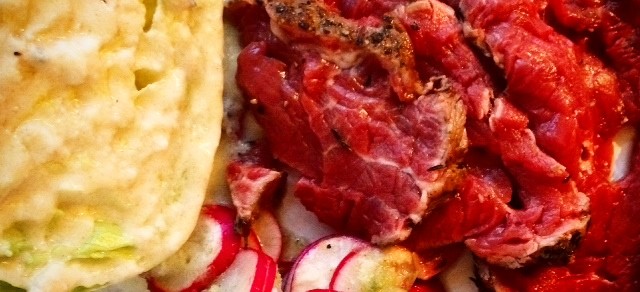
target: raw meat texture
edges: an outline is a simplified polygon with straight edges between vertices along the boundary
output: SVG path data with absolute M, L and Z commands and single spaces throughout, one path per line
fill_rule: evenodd
M 640 18 L 638 1 L 604 0 L 549 0 L 550 10 L 563 28 L 591 39 L 610 61 L 617 74 L 628 118 L 634 123 L 640 121 L 640 72 Z
M 449 79 L 453 86 L 461 93 L 467 109 L 468 118 L 480 120 L 486 116 L 490 108 L 490 101 L 493 97 L 493 86 L 489 76 L 474 53 L 466 43 L 463 36 L 462 27 L 458 21 L 452 8 L 434 0 L 425 0 L 412 3 L 406 6 L 399 6 L 395 12 L 405 27 L 414 45 L 414 51 L 419 64 L 423 63 L 434 68 Z
M 525 115 L 500 98 L 495 101 L 496 107 L 490 118 L 490 126 L 499 152 L 494 156 L 485 152 L 470 152 L 467 162 L 471 167 L 459 190 L 459 194 L 426 217 L 423 224 L 418 226 L 410 240 L 418 251 L 463 241 L 479 257 L 491 263 L 511 267 L 519 267 L 541 257 L 566 261 L 575 245 L 575 238 L 583 232 L 588 219 L 588 198 L 577 190 L 575 183 L 566 179 L 568 175 L 564 167 L 539 149 L 530 130 L 526 128 L 528 121 Z
M 312 211 L 323 221 L 335 227 L 353 232 L 378 243 L 389 243 L 404 239 L 409 234 L 410 226 L 420 220 L 428 207 L 428 203 L 445 191 L 451 190 L 458 172 L 456 163 L 465 149 L 466 139 L 464 132 L 464 106 L 455 91 L 438 88 L 439 92 L 422 95 L 411 100 L 401 97 L 394 84 L 397 74 L 388 66 L 398 66 L 383 60 L 364 45 L 360 47 L 349 42 L 353 35 L 366 34 L 379 28 L 368 24 L 357 28 L 351 27 L 350 21 L 331 13 L 329 9 L 318 4 L 329 21 L 349 26 L 345 38 L 336 37 L 331 29 L 321 43 L 314 43 L 315 49 L 311 50 L 307 41 L 309 34 L 314 35 L 319 20 L 309 22 L 307 29 L 288 23 L 286 12 L 294 2 L 271 2 L 266 8 L 277 24 L 277 31 L 282 40 L 288 42 L 290 55 L 271 54 L 272 37 L 248 45 L 240 55 L 237 79 L 240 86 L 252 106 L 258 122 L 263 126 L 275 158 L 303 175 L 296 186 L 296 194 L 305 206 Z M 363 56 L 347 66 L 325 61 L 328 53 L 343 54 L 347 51 Z M 401 27 L 396 32 L 406 35 Z M 314 10 L 305 12 L 317 16 Z M 255 32 L 254 36 L 267 35 Z M 382 19 L 383 29 L 385 21 L 396 21 Z
M 238 212 L 238 216 L 243 220 L 250 222 L 258 210 L 261 201 L 269 201 L 274 195 L 276 191 L 283 181 L 283 174 L 278 171 L 252 164 L 239 161 L 232 161 L 228 167 L 228 179 L 232 201 Z
M 507 93 L 509 98 L 526 112 L 532 121 L 532 129 L 547 152 L 565 165 L 578 189 L 588 195 L 591 201 L 591 225 L 573 259 L 565 266 L 539 265 L 518 270 L 510 270 L 493 266 L 484 266 L 480 273 L 496 290 L 531 291 L 634 291 L 638 289 L 639 262 L 638 257 L 640 250 L 638 228 L 621 219 L 630 217 L 638 211 L 637 189 L 632 189 L 639 179 L 634 175 L 629 175 L 618 187 L 607 181 L 610 138 L 625 120 L 617 83 L 624 84 L 624 76 L 618 72 L 619 80 L 595 58 L 584 53 L 581 47 L 572 43 L 550 47 L 541 54 L 534 47 L 544 48 L 544 41 L 560 43 L 564 42 L 557 33 L 549 32 L 538 19 L 540 4 L 529 1 L 484 1 L 480 3 L 462 0 L 461 7 L 472 27 L 481 28 L 494 57 L 505 68 L 508 85 Z M 576 112 L 580 128 L 567 123 L 560 128 L 572 129 L 569 136 L 557 135 L 548 135 L 548 128 L 537 126 L 546 107 L 556 106 L 553 112 L 566 115 Z M 584 146 L 580 157 L 576 152 L 550 147 L 544 139 L 555 136 L 556 141 Z M 537 104 L 536 94 L 545 89 L 545 84 L 550 85 L 545 104 Z M 537 62 L 533 69 L 551 69 L 538 76 L 527 67 L 528 57 Z M 544 55 L 552 56 L 548 60 L 561 60 L 570 62 L 555 62 L 554 66 L 544 66 Z M 536 88 L 532 95 L 527 95 L 521 84 Z M 518 27 L 526 32 L 532 32 L 528 38 L 518 33 Z M 554 49 L 571 48 L 563 54 L 558 51 L 553 59 Z M 514 39 L 528 40 L 527 44 L 513 43 Z M 571 98 L 559 97 L 564 91 L 569 92 Z M 491 138 L 497 138 L 494 131 L 492 136 L 482 143 L 491 143 Z M 531 35 L 540 37 L 543 42 L 537 42 Z M 528 52 L 528 56 L 518 56 L 518 52 Z M 626 113 L 633 116 L 627 102 Z M 529 69 L 527 75 L 521 73 L 523 68 Z M 528 96 L 527 100 L 520 100 L 522 95 Z M 561 83 L 567 80 L 575 80 L 568 84 Z M 572 165 L 570 159 L 581 163 Z M 505 11 L 515 11 L 511 16 Z M 523 75 L 530 78 L 517 79 Z M 564 78 L 553 78 L 554 74 Z M 557 139 L 564 136 L 571 139 Z M 478 135 L 470 135 L 471 140 Z M 481 128 L 477 132 L 487 131 Z M 520 84 L 513 84 L 516 79 Z
M 471 146 L 480 150 L 470 152 L 466 162 L 470 169 L 459 190 L 459 195 L 444 203 L 425 218 L 409 240 L 418 250 L 431 248 L 462 241 L 479 257 L 491 263 L 514 268 L 540 259 L 557 262 L 567 262 L 586 227 L 589 216 L 589 189 L 585 184 L 595 174 L 608 173 L 608 163 L 603 161 L 612 137 L 620 126 L 624 117 L 616 76 L 599 61 L 543 22 L 539 15 L 544 6 L 541 1 L 461 1 L 462 12 L 469 24 L 469 32 L 505 71 L 507 86 L 503 98 L 495 99 L 488 121 L 466 121 Z M 477 155 L 484 155 L 501 163 L 478 160 Z
M 462 26 L 456 17 L 452 8 L 436 0 L 427 0 L 415 1 L 399 0 L 383 1 L 349 0 L 347 1 L 335 1 L 336 5 L 343 16 L 353 19 L 362 19 L 373 16 L 380 17 L 391 15 L 398 18 L 411 40 L 419 73 L 424 76 L 434 76 L 439 75 L 446 76 L 445 82 L 451 83 L 461 94 L 467 110 L 468 118 L 475 119 L 483 119 L 490 109 L 490 100 L 493 96 L 493 85 L 490 77 L 482 66 L 480 62 L 466 42 L 463 35 Z
M 409 101 L 414 99 L 425 92 L 424 83 L 419 80 L 415 67 L 411 44 L 405 31 L 392 17 L 385 17 L 381 19 L 368 19 L 358 22 L 341 17 L 321 2 L 302 0 L 268 0 L 265 7 L 271 19 L 272 29 L 277 36 L 294 46 L 303 46 L 307 49 L 320 52 L 324 58 L 344 67 L 350 67 L 360 58 L 370 56 L 375 57 L 389 73 L 390 85 L 401 100 Z
M 434 0 L 410 1 L 388 0 L 324 0 L 326 13 L 339 13 L 343 24 L 378 27 L 391 19 L 403 27 L 396 30 L 408 36 L 415 59 L 413 66 L 421 80 L 428 81 L 425 88 L 458 92 L 467 109 L 466 129 L 471 149 L 464 159 L 465 171 L 454 197 L 440 197 L 404 244 L 426 255 L 464 242 L 485 263 L 482 273 L 496 289 L 616 288 L 630 290 L 638 287 L 638 245 L 635 227 L 621 220 L 635 212 L 629 193 L 637 178 L 626 178 L 620 187 L 608 181 L 612 137 L 625 122 L 636 124 L 639 120 L 639 32 L 638 1 L 572 0 L 452 0 L 444 2 L 454 7 L 464 23 L 457 19 L 454 10 Z M 325 222 L 365 236 L 375 233 L 374 229 L 358 230 L 358 225 L 369 225 L 382 230 L 397 230 L 402 226 L 388 210 L 414 204 L 406 195 L 368 197 L 359 189 L 371 184 L 376 191 L 384 189 L 372 175 L 364 182 L 356 169 L 363 169 L 360 163 L 351 163 L 354 154 L 371 153 L 371 147 L 363 147 L 356 109 L 363 105 L 385 108 L 382 112 L 400 112 L 387 109 L 386 103 L 404 94 L 389 82 L 390 62 L 371 52 L 349 55 L 360 48 L 347 40 L 328 36 L 322 40 L 332 48 L 309 49 L 322 44 L 312 39 L 318 36 L 317 28 L 301 33 L 293 22 L 284 31 L 277 24 L 275 30 L 282 40 L 270 33 L 269 25 L 259 24 L 242 32 L 247 44 L 258 41 L 246 56 L 246 64 L 256 64 L 244 90 L 257 96 L 254 112 L 290 133 L 289 138 L 274 133 L 269 141 L 282 144 L 275 157 L 303 174 L 297 185 L 297 195 Z M 395 190 L 417 193 L 406 173 L 387 167 L 403 166 L 394 162 L 381 165 L 365 164 L 393 179 Z M 614 225 L 622 235 L 623 230 L 631 231 L 632 239 L 613 240 L 607 233 Z M 402 140 L 387 134 L 386 145 L 407 145 Z M 396 158 L 402 156 L 403 146 L 389 146 Z M 378 221 L 359 221 L 365 213 L 377 215 Z M 354 112 L 331 113 L 337 106 L 346 106 Z M 285 147 L 296 141 L 305 141 L 302 148 Z M 515 270 L 500 268 L 494 264 L 510 267 L 533 265 Z M 337 115 L 349 125 L 340 129 Z M 487 66 L 486 60 L 494 61 L 498 68 Z M 610 217 L 612 206 L 621 213 Z M 270 20 L 264 11 L 259 19 Z M 387 209 L 392 196 L 396 204 Z M 585 228 L 590 217 L 591 223 L 585 235 Z M 265 106 L 267 100 L 278 107 Z
M 412 249 L 423 252 L 427 252 L 445 246 L 461 242 L 468 238 L 488 232 L 503 221 L 507 213 L 507 209 L 502 206 L 508 204 L 511 199 L 512 191 L 510 179 L 501 167 L 498 157 L 484 151 L 471 150 L 466 160 L 469 166 L 463 180 L 458 189 L 458 193 L 444 202 L 425 217 L 422 224 L 418 225 L 405 244 L 410 245 Z
M 302 179 L 297 183 L 296 194 L 305 206 L 316 214 L 323 221 L 337 228 L 349 230 L 380 243 L 387 243 L 403 239 L 409 234 L 411 224 L 420 220 L 429 201 L 452 187 L 451 178 L 457 174 L 456 159 L 464 149 L 464 112 L 462 104 L 457 96 L 448 91 L 422 96 L 409 103 L 401 103 L 390 89 L 387 74 L 374 62 L 366 62 L 344 71 L 335 65 L 321 60 L 317 54 L 307 54 L 302 64 L 289 68 L 282 62 L 265 56 L 266 48 L 265 43 L 255 43 L 246 47 L 239 57 L 238 81 L 245 94 L 256 101 L 254 108 L 257 119 L 264 129 L 275 157 L 302 174 Z
M 593 172 L 593 166 L 589 161 L 594 152 L 593 141 L 597 132 L 606 139 L 611 137 L 617 129 L 605 128 L 601 121 L 608 117 L 621 117 L 622 104 L 619 103 L 619 95 L 615 76 L 607 72 L 602 65 L 569 40 L 558 33 L 540 19 L 541 1 L 462 1 L 460 5 L 467 20 L 474 29 L 482 31 L 486 43 L 498 65 L 504 68 L 507 81 L 507 98 L 516 106 L 522 109 L 529 118 L 532 130 L 541 149 L 566 167 L 572 179 L 580 182 L 588 173 Z
M 513 178 L 511 202 L 517 201 L 516 205 L 501 204 L 507 214 L 504 221 L 487 233 L 464 240 L 468 247 L 478 256 L 487 260 L 488 262 L 510 267 L 519 267 L 539 257 L 566 257 L 574 247 L 571 240 L 584 231 L 588 218 L 588 199 L 584 194 L 578 191 L 574 182 L 567 180 L 568 174 L 563 166 L 540 150 L 537 146 L 533 133 L 525 126 L 529 123 L 524 115 L 501 99 L 497 99 L 494 112 L 490 118 L 490 124 L 500 149 L 502 162 L 508 172 Z
M 499 291 L 637 291 L 640 286 L 640 226 L 632 219 L 640 210 L 640 148 L 637 143 L 630 173 L 617 185 L 613 185 L 604 179 L 595 179 L 590 183 L 592 207 L 592 224 L 575 254 L 574 260 L 565 266 L 553 266 L 543 265 L 530 267 L 520 270 L 510 270 L 485 266 L 481 268 L 480 276 L 491 286 Z

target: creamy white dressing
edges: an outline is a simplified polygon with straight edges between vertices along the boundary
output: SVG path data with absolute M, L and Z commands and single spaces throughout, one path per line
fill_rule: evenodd
M 214 41 L 222 38 L 222 4 L 217 1 L 198 1 L 197 9 L 190 0 L 158 1 L 152 24 L 146 34 L 142 29 L 145 23 L 145 8 L 140 1 L 61 1 L 0 1 L 0 99 L 0 280 L 35 291 L 66 291 L 81 286 L 90 287 L 128 278 L 152 267 L 178 249 L 186 240 L 198 216 L 219 135 L 222 112 L 221 101 L 222 43 Z

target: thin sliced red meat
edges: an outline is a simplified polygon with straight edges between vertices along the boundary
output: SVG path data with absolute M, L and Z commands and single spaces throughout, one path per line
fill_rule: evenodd
M 273 198 L 276 191 L 282 184 L 284 180 L 281 172 L 253 164 L 240 161 L 234 161 L 229 164 L 227 169 L 228 173 L 227 178 L 230 190 L 231 198 L 240 218 L 248 222 L 252 220 L 259 207 L 261 201 L 265 201 L 270 202 Z
M 493 87 L 489 76 L 480 63 L 478 59 L 466 43 L 462 30 L 462 26 L 458 21 L 452 8 L 435 0 L 421 0 L 405 6 L 399 6 L 395 12 L 405 27 L 412 41 L 416 57 L 419 58 L 418 63 L 423 62 L 435 68 L 450 79 L 454 86 L 461 92 L 470 118 L 481 119 L 486 116 L 490 108 L 490 101 L 493 97 Z
M 427 90 L 415 71 L 415 61 L 412 55 L 412 46 L 404 29 L 392 16 L 386 16 L 379 20 L 375 19 L 366 19 L 362 21 L 356 21 L 344 18 L 320 1 L 294 0 L 268 0 L 265 7 L 270 16 L 273 30 L 278 37 L 293 46 L 303 46 L 305 50 L 312 50 L 322 54 L 323 58 L 331 61 L 343 67 L 350 67 L 364 57 L 375 57 L 389 73 L 390 84 L 400 100 L 409 101 L 415 99 Z
M 238 151 L 232 161 L 227 165 L 227 181 L 233 205 L 236 207 L 238 217 L 246 222 L 251 222 L 261 207 L 271 207 L 272 203 L 276 197 L 276 193 L 284 187 L 286 175 L 284 172 L 275 170 L 274 162 L 269 149 L 265 141 L 252 141 L 246 142 L 238 140 L 234 142 Z
M 499 291 L 637 291 L 640 287 L 640 226 L 630 219 L 640 212 L 640 148 L 637 144 L 631 170 L 628 176 L 617 185 L 610 184 L 605 178 L 593 177 L 591 181 L 592 221 L 589 230 L 571 262 L 565 266 L 555 266 L 541 265 L 518 270 L 509 270 L 496 267 L 484 266 L 480 275 L 492 286 Z
M 409 103 L 401 103 L 393 93 L 389 76 L 375 60 L 369 60 L 349 69 L 342 69 L 321 59 L 319 55 L 312 52 L 300 52 L 304 61 L 288 68 L 281 62 L 264 55 L 267 51 L 265 43 L 255 43 L 245 48 L 239 57 L 238 82 L 252 105 L 258 122 L 262 125 L 275 157 L 301 173 L 303 178 L 297 185 L 296 196 L 323 221 L 380 243 L 388 243 L 403 239 L 408 235 L 412 224 L 419 221 L 426 210 L 428 202 L 453 186 L 457 171 L 456 161 L 464 148 L 464 109 L 459 97 L 449 91 L 421 96 Z
M 503 165 L 495 170 L 504 172 L 509 178 L 513 195 L 508 202 L 504 202 L 505 195 L 498 196 L 462 188 L 460 196 L 465 200 L 447 202 L 433 214 L 442 214 L 435 218 L 427 217 L 418 230 L 433 236 L 412 236 L 426 247 L 464 240 L 476 255 L 494 264 L 515 267 L 540 259 L 568 260 L 589 219 L 585 182 L 598 166 L 601 173 L 608 172 L 608 167 L 595 159 L 604 143 L 609 142 L 622 120 L 620 99 L 615 77 L 596 60 L 543 22 L 540 15 L 545 3 L 530 1 L 461 1 L 461 8 L 468 21 L 498 64 L 504 68 L 507 81 L 506 99 L 496 99 L 488 124 L 477 122 L 467 124 L 472 146 L 481 147 L 499 157 Z M 469 224 L 462 224 L 444 237 L 430 233 L 430 228 L 458 220 L 474 220 Z M 465 218 L 457 208 L 468 211 L 470 202 L 493 216 Z M 486 180 L 489 184 L 495 177 L 479 177 Z M 472 184 L 482 191 L 483 183 Z M 480 227 L 481 233 L 474 233 L 474 226 Z M 474 179 L 473 174 L 466 179 Z
M 640 71 L 640 18 L 637 1 L 601 0 L 549 0 L 550 9 L 560 26 L 567 30 L 587 36 L 602 50 L 615 69 L 619 79 L 619 84 L 628 117 L 634 123 L 640 120 Z
M 640 16 L 635 16 L 634 23 L 627 22 L 613 11 L 608 11 L 603 18 L 604 25 L 600 31 L 601 38 L 603 42 L 607 56 L 611 59 L 620 79 L 620 83 L 623 89 L 623 95 L 629 118 L 634 122 L 640 121 Z M 631 10 L 637 12 L 637 8 L 626 8 Z
M 382 0 L 367 1 L 363 0 L 345 0 L 336 2 L 343 16 L 354 19 L 358 19 L 391 15 L 397 17 L 410 37 L 420 74 L 427 75 L 442 75 L 447 77 L 444 82 L 451 83 L 461 93 L 466 106 L 469 118 L 476 119 L 481 119 L 488 113 L 493 92 L 492 83 L 489 76 L 474 53 L 467 44 L 464 38 L 461 24 L 456 17 L 452 8 L 436 0 L 423 0 L 419 1 L 397 0 L 386 1 Z
M 475 237 L 488 232 L 493 229 L 504 221 L 508 210 L 507 204 L 511 201 L 512 192 L 511 181 L 499 162 L 499 157 L 481 150 L 473 150 L 467 156 L 466 160 L 468 165 L 464 178 L 459 186 L 457 195 L 447 199 L 425 217 L 422 223 L 417 226 L 405 244 L 409 246 L 414 250 L 428 253 L 435 249 L 452 244 L 463 242 L 467 238 Z
M 584 82 L 585 73 L 581 65 L 581 54 L 576 52 L 576 46 L 543 22 L 539 17 L 540 10 L 539 3 L 524 0 L 520 1 L 461 1 L 461 8 L 473 28 L 481 31 L 490 50 L 498 64 L 504 68 L 508 85 L 507 94 L 512 103 L 522 109 L 528 116 L 539 146 L 567 168 L 573 179 L 580 179 L 583 172 L 590 170 L 581 157 L 583 152 L 592 152 L 590 145 L 596 125 L 595 118 L 590 110 L 592 97 L 592 92 Z
M 473 166 L 464 180 L 457 197 L 432 212 L 416 230 L 410 239 L 418 250 L 433 248 L 463 240 L 475 255 L 491 263 L 511 267 L 519 267 L 543 257 L 555 257 L 559 260 L 566 260 L 575 246 L 573 239 L 584 231 L 588 218 L 588 198 L 577 190 L 575 183 L 567 180 L 568 174 L 563 166 L 540 150 L 531 131 L 527 128 L 528 122 L 526 116 L 502 99 L 495 99 L 496 106 L 490 118 L 490 127 L 499 156 L 484 155 L 489 159 L 499 159 L 503 162 L 499 164 L 471 156 L 466 162 Z
M 265 135 L 273 152 L 274 158 L 284 162 L 302 173 L 305 177 L 317 178 L 321 177 L 321 157 L 317 155 L 321 148 L 320 143 L 314 133 L 310 130 L 304 109 L 298 102 L 292 102 L 285 106 L 282 96 L 288 96 L 287 99 L 293 99 L 298 93 L 286 83 L 283 77 L 286 73 L 286 64 L 278 60 L 264 57 L 267 47 L 266 43 L 252 43 L 244 49 L 244 54 L 238 60 L 238 84 L 249 98 L 249 103 L 254 105 L 254 113 L 259 122 L 264 120 L 261 124 L 268 122 L 277 125 L 275 130 L 265 130 Z M 289 146 L 298 144 L 304 144 L 299 150 Z M 280 105 L 267 108 L 265 104 Z M 241 69 L 247 68 L 246 73 Z

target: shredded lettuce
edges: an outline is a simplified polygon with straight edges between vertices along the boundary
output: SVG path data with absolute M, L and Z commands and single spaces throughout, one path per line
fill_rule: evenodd
M 1 256 L 11 257 L 26 251 L 32 250 L 32 246 L 28 242 L 23 234 L 18 227 L 14 226 L 7 229 L 2 233 L 3 240 L 4 238 L 3 246 L 8 243 L 8 250 L 4 250 L 4 254 Z
M 115 224 L 100 221 L 96 221 L 94 227 L 92 234 L 89 239 L 84 245 L 77 249 L 74 254 L 74 258 L 79 259 L 97 259 L 116 258 L 131 257 L 133 250 L 133 243 L 125 237 L 121 228 L 121 227 Z
M 94 285 L 96 286 L 88 287 L 80 286 L 73 289 L 72 292 L 89 292 L 98 291 L 102 288 L 106 286 L 104 285 Z

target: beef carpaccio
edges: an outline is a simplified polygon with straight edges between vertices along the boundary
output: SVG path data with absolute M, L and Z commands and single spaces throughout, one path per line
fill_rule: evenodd
M 306 208 L 330 226 L 382 245 L 401 244 L 429 258 L 464 244 L 475 256 L 480 287 L 510 291 L 550 291 L 554 290 L 633 291 L 640 289 L 640 228 L 631 219 L 640 211 L 640 153 L 630 163 L 630 173 L 620 178 L 612 174 L 613 139 L 622 128 L 635 128 L 640 120 L 640 6 L 637 1 L 577 0 L 468 0 L 440 2 L 436 0 L 265 0 L 257 2 L 235 1 L 228 5 L 224 16 L 238 28 L 244 48 L 238 58 L 237 81 L 248 107 L 264 132 L 268 159 L 237 159 L 230 169 L 229 184 L 243 187 L 231 194 L 249 215 L 262 194 L 273 198 L 273 185 L 288 173 L 295 177 L 294 192 Z

